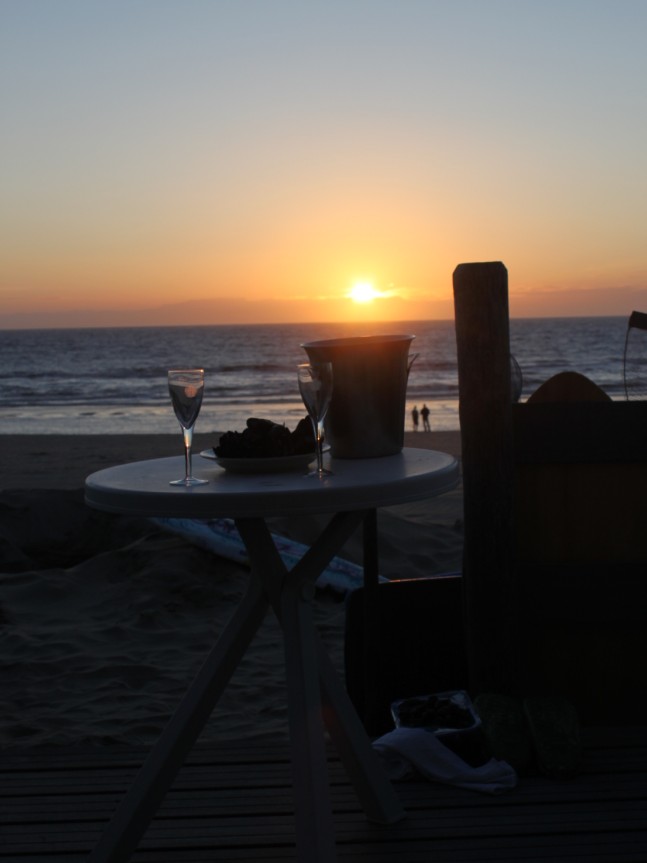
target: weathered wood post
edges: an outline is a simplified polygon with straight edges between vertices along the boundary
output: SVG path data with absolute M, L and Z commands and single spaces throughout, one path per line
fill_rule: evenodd
M 501 262 L 460 264 L 453 275 L 457 348 L 464 501 L 464 548 L 463 569 L 466 631 L 471 695 L 486 691 L 509 693 L 516 689 L 516 673 L 518 612 L 512 566 L 512 430 L 507 269 Z

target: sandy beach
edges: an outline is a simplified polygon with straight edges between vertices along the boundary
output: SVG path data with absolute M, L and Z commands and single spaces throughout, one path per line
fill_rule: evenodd
M 0 674 L 3 702 L 0 730 L 0 747 L 109 742 L 149 743 L 157 736 L 243 593 L 248 576 L 246 568 L 204 550 L 143 520 L 91 511 L 83 502 L 83 481 L 88 474 L 113 464 L 177 454 L 180 435 L 94 435 L 40 436 L 0 436 L 0 539 L 1 559 L 0 636 L 3 658 Z M 379 512 L 380 570 L 386 578 L 419 577 L 460 569 L 462 549 L 462 497 L 460 488 L 438 498 L 383 510 Z M 274 738 L 287 735 L 280 632 L 274 617 L 270 614 L 213 715 L 202 739 Z M 318 626 L 338 668 L 343 662 L 344 595 L 320 590 L 315 605 Z M 436 449 L 460 455 L 459 432 L 406 433 L 405 445 Z M 272 522 L 275 531 L 307 543 L 318 527 L 318 519 L 302 518 Z M 343 548 L 343 557 L 361 563 L 361 538 L 355 537 Z M 195 452 L 215 445 L 215 435 L 196 435 Z

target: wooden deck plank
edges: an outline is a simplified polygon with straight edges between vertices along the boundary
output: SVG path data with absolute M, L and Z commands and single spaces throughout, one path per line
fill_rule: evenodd
M 407 820 L 387 828 L 368 823 L 337 759 L 331 754 L 329 762 L 339 863 L 430 863 L 488 861 L 592 863 L 644 863 L 647 859 L 647 728 L 585 730 L 586 754 L 584 771 L 570 782 L 553 782 L 539 776 L 522 779 L 516 790 L 496 797 L 423 781 L 398 783 L 397 788 L 408 814 Z M 134 856 L 133 863 L 183 863 L 253 861 L 293 861 L 294 824 L 287 750 L 283 746 L 248 745 L 195 748 Z M 108 748 L 97 751 L 81 749 L 0 753 L 0 863 L 64 863 L 84 860 L 144 757 L 145 749 Z

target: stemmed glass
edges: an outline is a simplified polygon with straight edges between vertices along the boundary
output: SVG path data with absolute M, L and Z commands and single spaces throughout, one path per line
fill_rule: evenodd
M 317 468 L 310 472 L 308 476 L 317 476 L 320 480 L 333 472 L 323 467 L 323 423 L 329 406 L 332 393 L 333 379 L 332 364 L 327 362 L 300 363 L 297 368 L 299 389 L 312 423 L 316 442 Z
M 202 402 L 204 387 L 204 369 L 199 369 L 168 370 L 168 386 L 175 414 L 181 426 L 183 435 L 185 456 L 185 478 L 171 481 L 170 485 L 187 487 L 205 484 L 208 480 L 192 477 L 192 464 L 191 455 L 193 428 L 198 416 Z

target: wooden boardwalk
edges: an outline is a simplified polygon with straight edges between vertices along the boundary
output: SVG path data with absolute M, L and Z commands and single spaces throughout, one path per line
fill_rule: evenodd
M 613 863 L 647 862 L 647 728 L 585 729 L 586 756 L 582 775 L 565 783 L 537 777 L 522 779 L 514 791 L 496 797 L 423 781 L 399 782 L 397 788 L 409 815 L 404 821 L 390 828 L 368 824 L 340 765 L 331 752 L 330 763 L 339 861 L 370 863 L 481 863 L 485 861 Z M 294 832 L 289 763 L 285 747 L 241 744 L 195 748 L 132 860 L 141 863 L 189 863 L 193 861 L 285 863 L 294 859 Z M 107 748 L 97 749 L 28 750 L 0 753 L 0 863 L 71 863 L 84 860 L 146 753 L 142 749 Z

